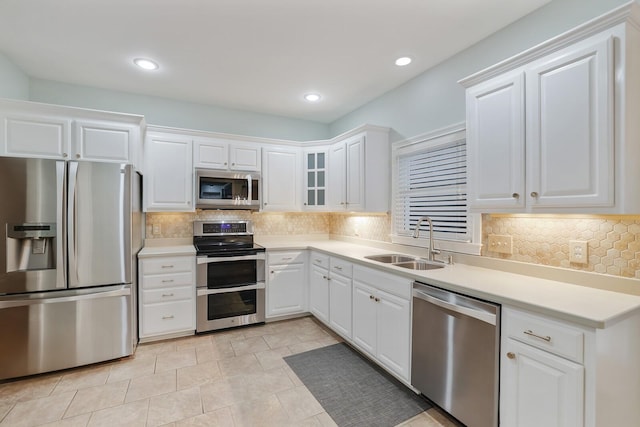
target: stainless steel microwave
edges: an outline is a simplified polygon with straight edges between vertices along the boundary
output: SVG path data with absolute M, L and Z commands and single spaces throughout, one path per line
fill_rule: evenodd
M 260 174 L 256 173 L 238 172 L 226 172 L 204 169 L 196 169 L 196 185 L 197 195 L 196 208 L 203 209 L 245 209 L 258 210 L 260 207 L 261 179 Z

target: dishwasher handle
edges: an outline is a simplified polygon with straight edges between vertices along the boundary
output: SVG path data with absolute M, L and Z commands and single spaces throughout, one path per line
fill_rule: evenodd
M 440 307 L 456 313 L 459 313 L 474 318 L 495 326 L 496 324 L 496 315 L 491 313 L 462 306 L 454 304 L 428 294 L 418 289 L 413 288 L 413 297 Z

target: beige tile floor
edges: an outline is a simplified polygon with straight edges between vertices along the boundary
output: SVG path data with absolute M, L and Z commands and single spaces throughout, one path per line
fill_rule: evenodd
M 139 345 L 134 356 L 116 361 L 8 382 L 0 383 L 0 426 L 224 426 L 336 426 L 333 421 L 284 361 L 285 356 L 336 343 L 339 339 L 309 317 L 189 337 Z M 436 410 L 431 409 L 400 425 L 408 427 L 452 427 L 456 425 Z

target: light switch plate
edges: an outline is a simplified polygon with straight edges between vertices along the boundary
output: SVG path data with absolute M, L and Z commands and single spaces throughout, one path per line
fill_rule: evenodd
M 572 240 L 569 243 L 569 260 L 571 263 L 582 264 L 588 264 L 588 241 Z
M 498 235 L 490 234 L 488 237 L 488 250 L 492 252 L 507 254 L 513 254 L 513 240 L 512 236 L 506 235 Z
M 152 225 L 152 233 L 155 235 L 161 234 L 161 225 L 158 223 L 156 223 Z

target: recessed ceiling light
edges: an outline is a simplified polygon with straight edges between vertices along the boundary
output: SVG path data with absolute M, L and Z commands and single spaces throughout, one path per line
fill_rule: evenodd
M 322 97 L 318 94 L 314 93 L 309 93 L 304 95 L 304 99 L 309 102 L 318 102 L 321 98 Z
M 397 59 L 396 58 L 395 64 L 398 66 L 405 66 L 411 63 L 412 61 L 413 60 L 409 57 L 401 57 Z
M 155 62 L 149 59 L 141 58 L 135 58 L 133 62 L 138 66 L 146 70 L 155 70 L 159 68 L 159 65 Z

